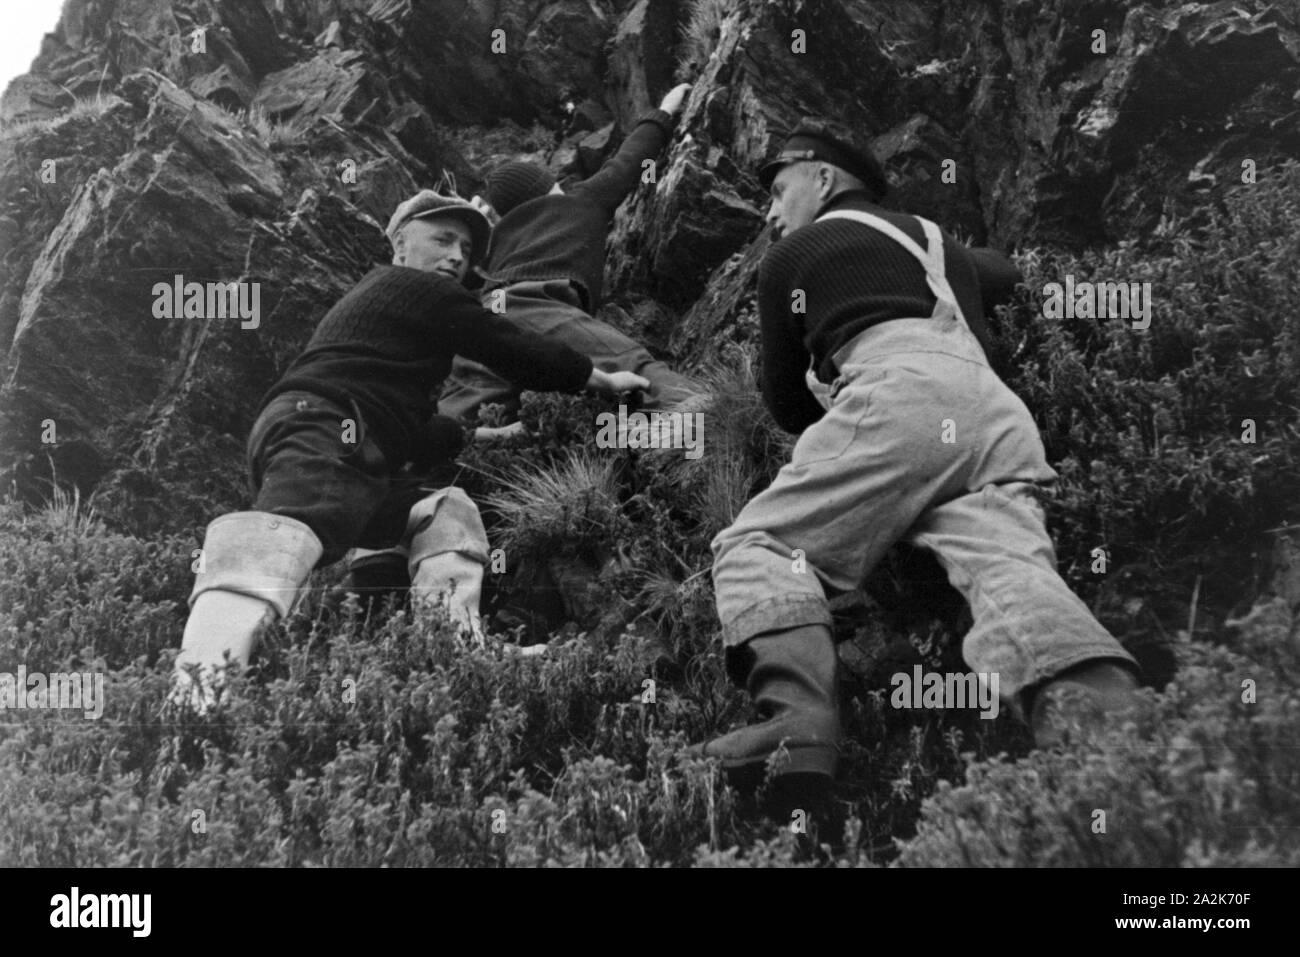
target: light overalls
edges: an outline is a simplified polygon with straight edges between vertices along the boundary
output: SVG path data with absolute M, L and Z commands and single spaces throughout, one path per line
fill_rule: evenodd
M 971 607 L 975 624 L 962 642 L 963 657 L 972 671 L 999 674 L 999 693 L 1017 708 L 1021 691 L 1076 664 L 1099 657 L 1136 663 L 1056 573 L 1054 551 L 1037 497 L 1056 480 L 1030 412 L 993 371 L 964 317 L 945 274 L 943 241 L 938 226 L 920 217 L 928 246 L 924 249 L 886 220 L 858 210 L 836 210 L 818 219 L 849 218 L 895 239 L 921 263 L 937 302 L 929 318 L 894 319 L 871 327 L 843 346 L 832 359 L 840 375 L 827 387 L 808 370 L 808 386 L 827 413 L 803 432 L 787 465 L 712 543 L 716 600 L 725 646 L 736 646 L 759 634 L 813 624 L 831 625 L 824 585 L 841 592 L 857 588 L 893 544 L 902 539 L 933 551 Z

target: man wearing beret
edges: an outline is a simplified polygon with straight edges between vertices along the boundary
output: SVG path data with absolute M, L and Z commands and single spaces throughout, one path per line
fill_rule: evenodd
M 780 427 L 800 436 L 789 463 L 713 542 L 713 575 L 728 671 L 748 689 L 762 720 L 698 747 L 743 779 L 763 770 L 770 757 L 780 784 L 823 792 L 836 770 L 841 730 L 836 689 L 838 663 L 824 587 L 842 591 L 857 588 L 890 547 L 901 539 L 932 550 L 972 609 L 974 625 L 963 641 L 963 656 L 974 673 L 998 676 L 998 692 L 1031 723 L 1040 746 L 1058 741 L 1065 713 L 1089 721 L 1133 701 L 1136 663 L 1059 577 L 1039 498 L 1056 481 L 1029 410 L 989 367 L 984 312 L 1013 288 L 1020 274 L 1009 260 L 990 250 L 969 250 L 932 222 L 880 207 L 888 181 L 866 145 L 840 125 L 811 119 L 801 123 L 759 177 L 773 198 L 767 217 L 776 239 L 760 266 L 758 282 L 763 399 Z
M 313 568 L 337 561 L 352 547 L 386 548 L 400 542 L 407 547 L 415 598 L 446 603 L 452 616 L 470 629 L 476 627 L 478 587 L 488 558 L 486 536 L 473 503 L 459 489 L 423 490 L 418 475 L 436 459 L 458 451 L 459 426 L 432 418 L 434 397 L 458 353 L 468 356 L 535 390 L 575 391 L 588 387 L 613 393 L 645 387 L 645 379 L 629 373 L 605 374 L 578 352 L 520 329 L 486 310 L 462 284 L 471 265 L 483 255 L 491 229 L 482 213 L 465 201 L 426 190 L 398 206 L 386 231 L 394 249 L 393 265 L 375 267 L 324 316 L 306 348 L 265 396 L 247 445 L 254 509 L 220 516 L 207 527 L 170 701 L 205 711 L 211 707 L 226 659 L 247 664 L 262 625 L 290 612 Z
M 501 165 L 489 175 L 481 206 L 497 219 L 485 267 L 484 301 L 516 325 L 565 344 L 590 358 L 600 369 L 634 371 L 650 381 L 641 406 L 648 409 L 670 409 L 697 398 L 701 386 L 655 359 L 642 345 L 614 327 L 592 317 L 601 302 L 606 238 L 615 210 L 640 182 L 645 161 L 657 157 L 665 146 L 689 85 L 684 83 L 666 94 L 659 109 L 648 114 L 596 174 L 564 191 L 549 172 L 536 164 L 515 161 Z M 439 403 L 440 413 L 471 421 L 485 402 L 505 405 L 509 418 L 517 415 L 521 382 L 485 369 L 469 357 L 458 357 Z

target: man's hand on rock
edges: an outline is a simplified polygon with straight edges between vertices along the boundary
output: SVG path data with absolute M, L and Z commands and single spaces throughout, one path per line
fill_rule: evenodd
M 671 115 L 678 113 L 681 109 L 687 94 L 691 88 L 691 84 L 683 83 L 673 88 L 662 100 L 659 109 Z
M 484 442 L 512 442 L 522 440 L 530 435 L 522 422 L 516 422 L 509 425 L 500 427 L 477 427 L 474 432 L 474 439 L 475 443 Z
M 594 367 L 587 383 L 587 387 L 596 391 L 607 393 L 622 393 L 637 390 L 649 390 L 650 384 L 648 380 L 634 373 L 623 371 L 608 373 Z

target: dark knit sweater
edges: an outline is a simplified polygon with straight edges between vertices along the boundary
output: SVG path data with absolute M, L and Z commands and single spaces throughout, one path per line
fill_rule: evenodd
M 818 380 L 830 384 L 839 375 L 831 359 L 838 349 L 866 329 L 892 319 L 930 316 L 936 302 L 920 262 L 896 241 L 865 224 L 839 219 L 805 225 L 774 243 L 761 262 L 758 281 L 758 302 L 762 341 L 763 394 L 765 403 L 782 429 L 798 434 L 825 412 L 809 391 L 804 378 L 811 357 Z M 990 249 L 969 249 L 943 230 L 946 275 L 969 326 L 988 353 L 991 340 L 983 313 L 1008 296 L 1022 276 L 1008 258 Z M 897 226 L 923 249 L 928 246 L 920 223 L 915 217 L 875 206 L 865 192 L 853 191 L 837 195 L 817 215 L 835 209 L 854 209 L 874 214 Z M 804 290 L 805 313 L 793 312 L 795 289 Z
M 584 387 L 593 369 L 591 360 L 565 346 L 523 330 L 483 308 L 476 296 L 449 277 L 400 266 L 379 266 L 367 274 L 322 319 L 306 348 L 263 399 L 263 406 L 276 395 L 291 390 L 307 390 L 349 408 L 354 399 L 370 431 L 394 470 L 409 460 L 421 460 L 436 396 L 457 353 L 481 363 L 525 389 L 574 392 Z
M 607 234 L 616 208 L 641 180 L 643 161 L 657 157 L 666 144 L 671 131 L 671 116 L 657 109 L 642 119 L 616 152 L 594 175 L 570 188 L 565 194 L 546 195 L 524 202 L 505 215 L 496 225 L 484 269 L 488 276 L 485 292 L 525 280 L 569 279 L 578 285 L 586 311 L 593 312 L 601 300 Z

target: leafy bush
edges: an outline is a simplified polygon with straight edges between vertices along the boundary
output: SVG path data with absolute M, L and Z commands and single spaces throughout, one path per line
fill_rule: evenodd
M 57 492 L 48 506 L 29 515 L 12 502 L 0 504 L 0 670 L 12 671 L 11 663 L 25 663 L 30 671 L 74 670 L 61 666 L 94 659 L 118 667 L 140 658 L 152 662 L 172 640 L 169 633 L 182 620 L 191 581 L 189 544 L 175 536 L 147 541 L 111 532 L 77 497 Z
M 1121 736 L 1074 752 L 1036 752 L 1021 761 L 970 762 L 964 785 L 943 782 L 924 807 L 916 838 L 903 846 L 899 862 L 905 866 L 1169 866 L 1294 866 L 1300 862 L 1300 834 L 1282 822 L 1300 820 L 1300 758 L 1294 745 L 1300 726 L 1298 628 L 1283 600 L 1262 604 L 1223 646 L 1182 642 L 1179 675 L 1162 696 L 1150 698 L 1136 722 L 1138 738 Z
M 995 322 L 1002 364 L 1013 367 L 1009 382 L 1039 419 L 1049 457 L 1062 477 L 1053 517 L 1062 569 L 1075 586 L 1093 584 L 1091 550 L 1104 546 L 1114 567 L 1140 564 L 1160 578 L 1191 584 L 1198 573 L 1206 577 L 1206 599 L 1229 605 L 1257 592 L 1260 565 L 1250 559 L 1264 532 L 1296 518 L 1294 491 L 1300 484 L 1300 236 L 1293 227 L 1300 210 L 1300 166 L 1290 164 L 1228 194 L 1223 209 L 1186 224 L 1167 224 L 1145 248 L 1133 241 L 1078 257 L 1032 250 L 1019 260 L 1027 279 L 1020 299 Z M 1149 331 L 1137 331 L 1124 320 L 1049 319 L 1042 316 L 1043 286 L 1070 273 L 1080 280 L 1151 282 L 1154 309 Z

